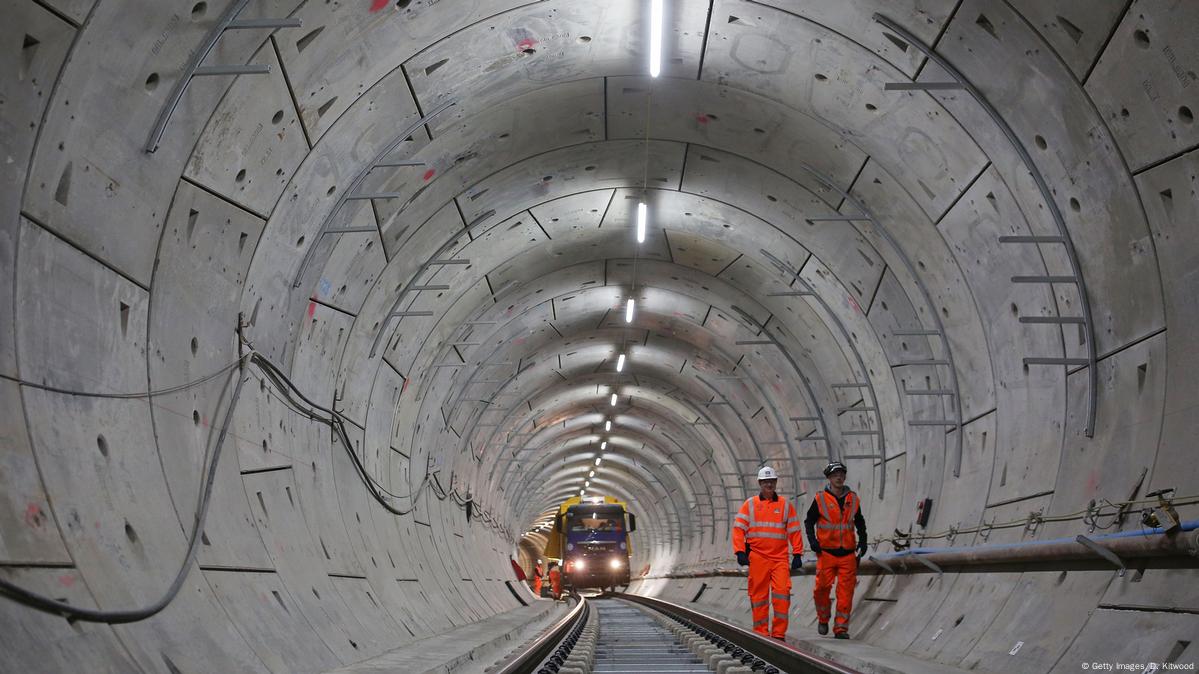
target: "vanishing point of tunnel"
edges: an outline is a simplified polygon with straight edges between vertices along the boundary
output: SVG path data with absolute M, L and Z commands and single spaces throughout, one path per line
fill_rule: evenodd
M 634 630 L 677 631 L 652 601 L 748 631 L 761 609 L 752 586 L 764 541 L 745 572 L 733 543 L 768 466 L 799 521 L 830 498 L 825 466 L 840 462 L 864 525 L 850 610 L 836 604 L 838 639 L 825 634 L 812 591 L 827 558 L 784 508 L 778 523 L 804 545 L 773 615 L 790 617 L 776 646 L 862 672 L 1038 672 L 1194 670 L 1199 651 L 1199 1 L 1167 0 L 0 0 L 0 672 L 461 672 L 497 669 L 570 617 L 598 655 Z M 566 504 L 616 504 L 622 579 L 586 600 L 575 575 L 555 600 L 548 574 L 579 571 Z

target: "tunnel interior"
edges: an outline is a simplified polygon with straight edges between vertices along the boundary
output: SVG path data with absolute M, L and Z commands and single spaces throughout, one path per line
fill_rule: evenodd
M 1054 0 L 667 0 L 659 76 L 650 76 L 650 3 L 639 0 L 341 0 L 6 0 L 0 65 L 0 270 L 0 581 L 2 671 L 325 671 L 510 611 L 533 598 L 515 591 L 510 558 L 528 567 L 543 547 L 547 515 L 571 495 L 615 495 L 637 514 L 630 592 L 745 612 L 744 581 L 679 578 L 731 566 L 730 524 L 764 464 L 779 470 L 781 494 L 804 506 L 823 485 L 822 466 L 843 460 L 868 522 L 872 551 L 1005 544 L 1139 529 L 1148 493 L 1172 487 L 1183 520 L 1196 518 L 1199 336 L 1199 2 Z M 854 637 L 889 652 L 976 671 L 1073 671 L 1084 659 L 1194 661 L 1199 595 L 1194 569 L 872 575 L 858 583 Z M 117 612 L 158 603 L 178 577 L 181 584 L 161 613 L 123 624 L 70 620 L 12 599 L 12 587 L 82 609 Z M 256 28 L 253 21 L 285 18 L 302 25 Z M 928 498 L 932 514 L 919 526 L 916 505 Z M 795 579 L 800 606 L 811 581 Z

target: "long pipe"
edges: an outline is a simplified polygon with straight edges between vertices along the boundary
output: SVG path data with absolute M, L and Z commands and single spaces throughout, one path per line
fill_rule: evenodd
M 1117 567 L 1109 558 L 1079 542 L 1078 538 L 1063 537 L 1040 541 L 943 548 L 918 548 L 876 556 L 860 561 L 858 574 L 875 575 L 891 573 L 974 573 L 1072 570 L 1110 570 Z M 1132 530 L 1086 538 L 1093 544 L 1113 554 L 1127 568 L 1199 568 L 1199 519 L 1182 522 L 1179 532 L 1168 534 L 1161 528 Z M 644 577 L 677 579 L 719 577 L 745 577 L 745 570 L 719 568 L 707 571 L 664 574 Z M 791 575 L 812 575 L 817 570 L 814 562 L 808 562 Z

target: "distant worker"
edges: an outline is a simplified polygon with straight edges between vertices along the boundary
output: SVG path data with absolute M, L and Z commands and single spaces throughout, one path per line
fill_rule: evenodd
M 790 571 L 800 567 L 803 544 L 800 522 L 795 506 L 777 494 L 777 473 L 771 466 L 765 466 L 758 471 L 760 494 L 745 501 L 735 519 L 732 531 L 732 543 L 739 565 L 748 567 L 748 590 L 751 606 L 754 631 L 783 641 L 787 632 L 790 606 L 791 580 Z M 793 556 L 788 564 L 788 546 Z M 773 608 L 773 623 L 770 622 L 770 609 Z
M 540 562 L 539 562 L 534 565 L 534 573 L 533 586 L 534 594 L 539 597 L 542 597 L 543 577 Z
M 552 561 L 550 561 L 548 569 L 548 573 L 553 597 L 556 601 L 561 598 L 562 585 L 561 582 L 561 573 L 557 563 Z
M 816 494 L 805 518 L 805 527 L 810 548 L 817 554 L 817 566 L 814 590 L 814 602 L 817 613 L 819 634 L 827 635 L 831 609 L 830 592 L 836 579 L 836 616 L 833 635 L 838 639 L 849 639 L 848 630 L 859 560 L 867 550 L 866 524 L 860 509 L 860 500 L 857 494 L 845 486 L 847 468 L 843 463 L 834 461 L 828 464 L 823 472 L 830 484 Z

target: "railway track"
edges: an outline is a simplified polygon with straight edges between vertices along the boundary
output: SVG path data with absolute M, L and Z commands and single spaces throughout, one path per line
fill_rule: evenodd
M 809 674 L 857 674 L 853 670 L 781 642 L 770 639 L 672 603 L 636 595 L 606 594 L 599 597 L 585 598 L 563 619 L 524 646 L 491 674 L 645 674 L 661 672 L 688 674 L 714 672 L 718 674 Z

